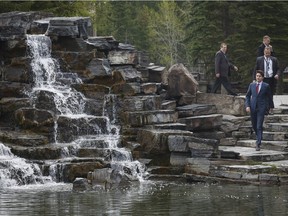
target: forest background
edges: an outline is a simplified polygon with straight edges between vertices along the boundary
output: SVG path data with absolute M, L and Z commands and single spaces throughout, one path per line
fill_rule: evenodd
M 226 42 L 228 46 L 228 57 L 239 68 L 239 72 L 232 74 L 232 81 L 241 81 L 241 85 L 245 87 L 252 81 L 252 71 L 255 65 L 257 49 L 261 43 L 264 35 L 270 35 L 272 45 L 280 64 L 280 69 L 283 73 L 288 63 L 288 2 L 282 1 L 104 1 L 100 0 L 84 1 L 0 1 L 0 13 L 15 11 L 44 11 L 51 12 L 56 16 L 83 16 L 91 18 L 94 30 L 94 36 L 113 36 L 119 42 L 132 44 L 140 51 L 146 52 L 152 63 L 168 67 L 176 63 L 182 63 L 194 72 L 202 72 L 208 81 L 214 81 L 214 60 L 215 54 L 219 49 L 221 42 Z M 280 95 L 288 81 L 281 76 L 277 91 Z

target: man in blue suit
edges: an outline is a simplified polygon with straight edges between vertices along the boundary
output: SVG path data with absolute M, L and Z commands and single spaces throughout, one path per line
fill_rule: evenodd
M 263 82 L 264 76 L 264 72 L 260 70 L 256 70 L 256 82 L 252 82 L 249 86 L 248 90 L 246 94 L 245 106 L 248 113 L 250 113 L 252 126 L 254 131 L 256 134 L 256 151 L 260 151 L 261 144 L 263 131 L 263 125 L 265 114 L 266 114 L 270 111 L 269 110 L 274 108 L 274 104 L 271 91 L 269 84 Z

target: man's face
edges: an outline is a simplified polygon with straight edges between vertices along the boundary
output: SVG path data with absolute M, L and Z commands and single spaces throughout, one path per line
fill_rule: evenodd
M 223 45 L 221 48 L 222 52 L 226 53 L 227 51 L 227 45 Z
M 263 40 L 264 44 L 269 45 L 270 43 L 270 38 L 266 38 Z
M 268 57 L 272 54 L 271 53 L 270 49 L 265 49 L 264 51 L 264 55 L 267 57 Z
M 260 73 L 256 73 L 256 81 L 258 82 L 262 82 L 264 78 Z

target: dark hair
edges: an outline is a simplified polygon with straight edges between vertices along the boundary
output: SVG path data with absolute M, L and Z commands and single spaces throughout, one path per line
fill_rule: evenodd
M 257 73 L 261 74 L 262 77 L 264 77 L 264 72 L 261 70 L 256 70 L 256 75 Z

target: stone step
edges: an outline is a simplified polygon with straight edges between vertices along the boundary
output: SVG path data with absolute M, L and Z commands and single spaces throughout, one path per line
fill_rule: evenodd
M 211 131 L 201 131 L 193 132 L 194 136 L 201 138 L 210 139 L 215 139 L 220 140 L 226 137 L 225 133 L 221 131 L 213 130 L 209 130 Z
M 158 88 L 158 84 L 153 82 L 145 82 L 147 83 L 142 83 L 140 86 L 141 93 L 145 94 L 146 95 L 153 94 L 154 96 L 157 92 Z
M 49 160 L 58 159 L 62 157 L 64 151 L 62 151 L 62 148 L 55 146 L 48 145 L 45 147 L 28 147 L 30 148 L 20 146 L 10 145 L 11 151 L 13 154 L 19 157 L 31 160 Z
M 264 163 L 256 165 L 224 165 L 213 167 L 210 171 L 210 176 L 213 177 L 227 179 L 240 183 L 241 182 L 251 182 L 263 184 L 274 184 L 272 185 L 279 184 L 287 184 L 288 177 L 287 173 L 280 168 L 267 164 L 270 162 Z
M 84 139 L 77 140 L 76 144 L 82 147 L 86 147 L 103 148 L 108 148 L 110 145 L 111 140 L 112 140 L 111 136 L 110 135 L 110 139 L 108 139 L 109 134 L 107 137 L 107 138 L 100 138 L 96 139 L 91 137 L 89 139 L 88 137 Z
M 112 161 L 110 160 L 117 161 L 128 161 L 132 160 L 132 156 L 130 152 L 124 148 L 110 149 L 112 148 L 81 148 L 77 150 L 76 149 L 75 156 L 81 158 L 94 157 L 103 158 L 107 161 Z
M 288 141 L 268 141 L 262 140 L 262 143 L 261 148 L 264 149 L 278 151 L 288 151 Z M 246 140 L 238 140 L 236 144 L 237 146 L 242 147 L 249 147 L 254 148 L 256 147 L 256 143 L 255 139 L 250 139 Z
M 69 158 L 66 158 L 54 160 L 48 160 L 44 161 L 44 165 L 42 161 L 43 169 L 43 174 L 46 176 L 51 175 L 51 171 L 52 172 L 56 175 L 57 181 L 69 182 L 73 182 L 77 176 L 78 177 L 87 178 L 87 174 L 91 171 L 95 170 L 96 169 L 101 169 L 109 166 L 109 162 L 106 161 L 102 158 L 90 157 L 92 158 L 80 158 L 73 157 Z
M 279 160 L 281 161 L 276 161 L 266 162 L 265 164 L 274 166 L 275 167 L 281 169 L 287 173 L 288 164 L 288 160 Z
M 172 166 L 174 167 L 168 166 L 152 166 L 147 169 L 147 172 L 150 174 L 156 175 L 154 174 L 163 175 L 182 175 L 183 171 L 184 173 L 184 168 L 183 166 L 177 167 L 179 166 Z
M 14 146 L 10 146 L 12 153 L 20 157 L 32 160 L 43 160 L 60 159 L 64 157 L 68 157 L 89 158 L 102 158 L 108 161 L 112 160 L 117 161 L 121 161 L 132 160 L 132 156 L 130 152 L 124 148 L 105 148 L 87 147 L 83 147 L 72 145 L 62 146 L 64 145 L 52 145 L 45 147 L 40 147 L 26 148 L 13 145 Z
M 288 141 L 288 131 L 286 132 L 275 132 L 267 131 L 263 131 L 263 140 L 266 141 L 264 140 L 269 141 Z
M 288 152 L 279 151 L 275 151 L 271 150 L 261 149 L 261 151 L 255 151 L 255 148 L 247 147 L 241 147 L 237 146 L 233 147 L 227 146 L 219 146 L 219 150 L 222 151 L 234 152 L 239 153 L 240 160 L 241 159 L 247 161 L 263 161 L 261 162 L 271 161 L 284 160 L 288 159 Z
M 193 136 L 193 132 L 180 130 L 157 129 L 156 129 L 143 129 L 139 131 L 137 135 L 137 142 L 141 144 L 142 147 L 144 152 L 155 154 L 165 154 L 170 153 L 168 143 L 168 137 L 172 135 L 183 137 L 181 136 Z
M 123 113 L 122 118 L 125 123 L 125 124 L 130 125 L 133 127 L 140 127 L 146 125 L 157 124 L 170 123 L 174 123 L 177 121 L 178 115 L 174 110 L 157 110 L 155 111 L 143 111 L 127 112 Z
M 161 105 L 161 108 L 165 110 L 175 110 L 176 108 L 177 103 L 176 100 L 164 100 Z
M 285 106 L 283 105 L 284 106 L 281 105 L 279 106 L 273 110 L 274 114 L 288 114 L 288 107 L 286 104 Z
M 274 111 L 275 114 L 273 115 L 269 115 L 265 116 L 264 122 L 267 123 L 275 123 L 284 122 L 288 122 L 288 115 L 286 114 L 276 114 L 276 108 Z
M 192 105 L 187 105 L 179 107 L 176 108 L 176 109 L 178 112 L 179 118 L 183 118 L 193 116 L 205 115 L 218 113 L 215 105 L 211 104 L 190 104 Z
M 119 107 L 121 107 L 121 110 L 124 111 L 143 111 L 160 110 L 161 108 L 162 99 L 161 96 L 157 95 L 142 95 L 138 96 L 126 96 L 121 100 L 119 100 Z M 164 109 L 167 110 L 173 110 L 171 109 Z
M 265 130 L 269 131 L 278 132 L 287 132 L 288 130 L 288 122 L 280 122 L 278 123 L 267 123 L 265 127 Z
M 168 144 L 169 150 L 171 153 L 171 158 L 172 158 L 173 155 L 173 159 L 176 163 L 179 158 L 181 161 L 181 155 L 180 153 L 189 153 L 189 156 L 196 157 L 210 158 L 211 157 L 217 157 L 218 151 L 219 140 L 213 139 L 208 139 L 191 136 L 180 135 L 170 135 L 168 138 Z M 187 158 L 188 157 L 184 154 L 185 158 Z M 171 160 L 170 158 L 170 162 L 171 164 Z
M 204 104 L 205 104 L 209 101 L 209 104 L 215 104 L 218 113 L 229 115 L 242 116 L 246 115 L 245 106 L 244 107 L 245 101 L 245 97 L 227 95 L 223 94 L 203 93 L 197 93 L 197 103 Z
M 158 174 L 150 174 L 152 175 L 148 175 L 145 179 L 147 180 L 156 181 L 164 181 L 181 182 L 186 183 L 186 180 L 184 176 L 182 175 L 184 174 L 178 175 L 172 175 L 168 174 L 166 175 L 162 174 L 164 175 Z
M 220 127 L 222 124 L 222 115 L 220 114 L 213 114 L 209 115 L 206 115 L 196 116 L 184 118 L 177 119 L 179 123 L 186 124 L 186 129 L 190 131 L 191 131 L 212 130 L 220 128 Z
M 288 132 L 279 132 L 267 131 L 263 131 L 263 140 L 266 141 L 288 141 Z M 236 140 L 256 139 L 256 136 L 252 129 L 249 131 L 245 131 L 247 132 L 241 131 L 233 131 L 232 133 L 232 137 Z
M 30 147 L 38 146 L 42 146 L 45 145 L 49 143 L 49 139 L 45 136 L 31 132 L 32 131 L 0 131 L 0 141 L 4 143 L 17 144 L 15 145 Z
M 150 125 L 146 125 L 145 128 L 151 129 L 155 128 L 153 129 L 164 129 L 179 130 L 184 130 L 186 129 L 186 125 L 185 124 L 177 123 L 167 123 L 165 124 L 158 124 Z

